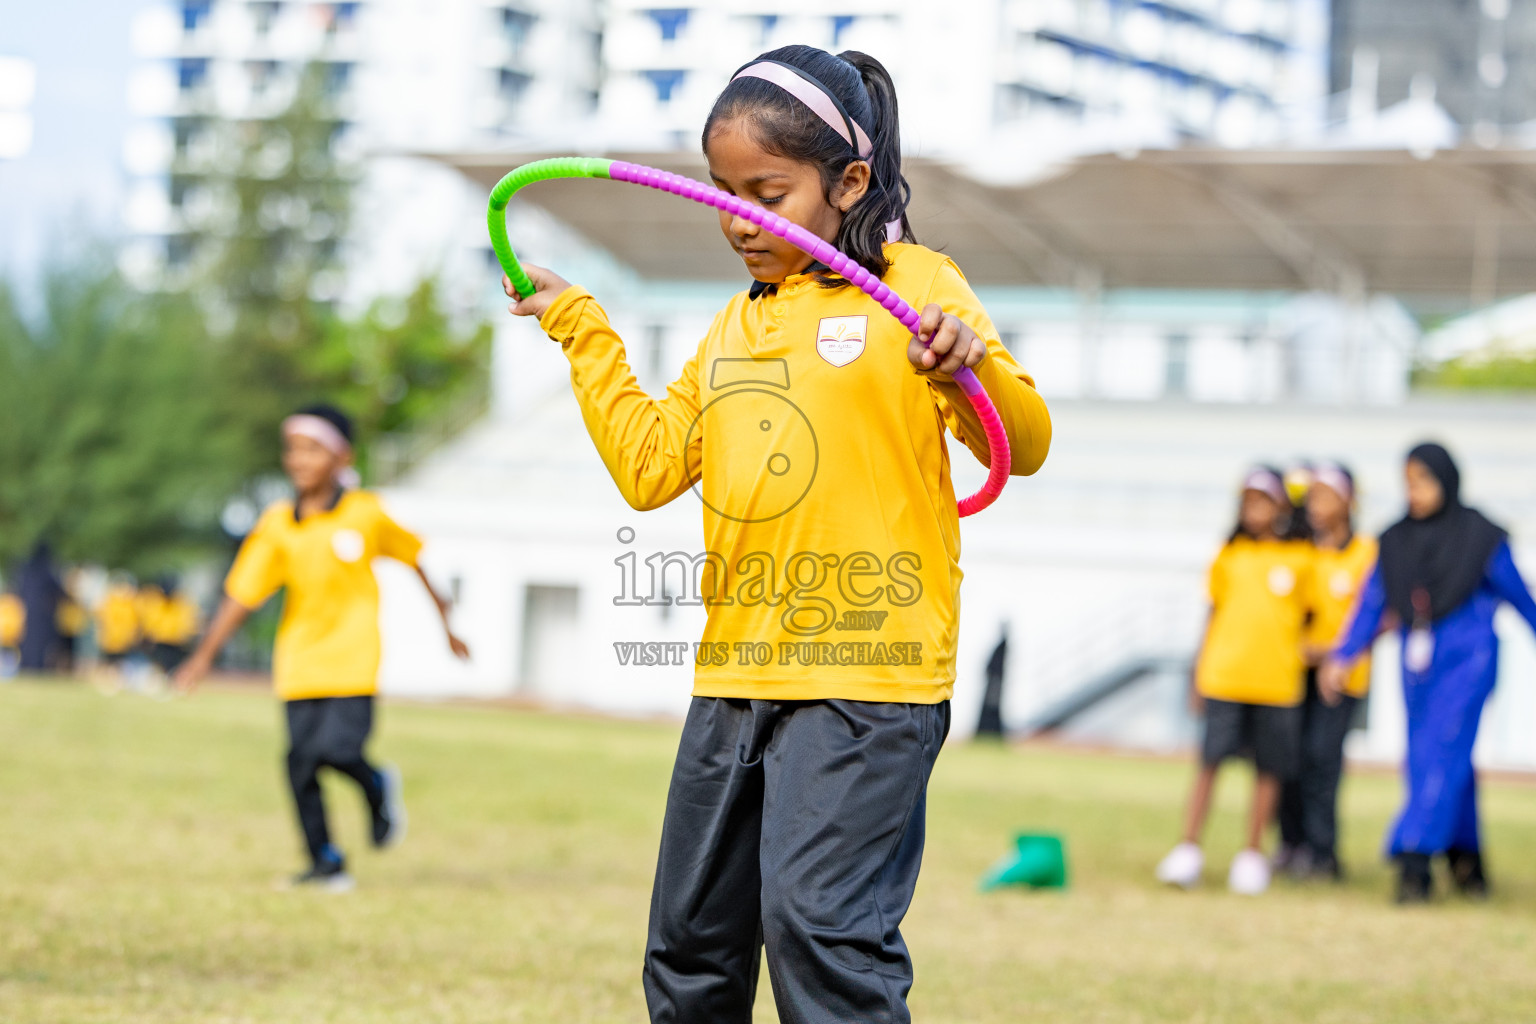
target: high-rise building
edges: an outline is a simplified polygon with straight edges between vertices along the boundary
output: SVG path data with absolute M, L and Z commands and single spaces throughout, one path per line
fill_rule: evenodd
M 1329 69 L 1330 92 L 1351 95 L 1368 111 L 1396 104 L 1414 95 L 1430 95 L 1462 127 L 1472 128 L 1475 142 L 1496 144 L 1508 129 L 1536 119 L 1536 5 L 1499 0 L 1332 0 Z
M 1324 86 L 1325 12 L 1322 3 L 1291 0 L 1007 0 L 1003 3 L 1002 51 L 998 77 L 998 119 L 1005 122 L 1026 118 L 1128 117 L 1167 121 L 1180 138 L 1236 146 L 1280 143 L 1294 127 L 1318 116 Z
M 662 5 L 653 0 L 609 0 L 606 17 L 602 113 L 615 123 L 653 125 L 682 137 L 694 133 L 727 75 L 751 54 L 793 42 L 873 53 L 891 68 L 903 100 L 905 131 L 923 149 L 962 152 L 1009 128 L 1080 130 L 1085 123 L 1133 122 L 1141 133 L 1161 129 L 1167 137 L 1241 146 L 1281 142 L 1296 123 L 1319 117 L 1326 84 L 1327 21 L 1323 0 L 991 0 L 939 6 L 930 0 L 843 0 L 813 13 L 784 13 L 786 5 L 753 0 L 708 0 Z
M 901 102 L 901 133 L 908 155 L 950 162 L 983 179 L 1027 179 L 1024 168 L 1084 153 L 1202 145 L 1241 147 L 1310 143 L 1322 133 L 1327 99 L 1327 9 L 1325 0 L 979 0 L 941 5 L 929 0 L 842 0 L 807 11 L 769 0 L 608 0 L 604 8 L 603 73 L 597 115 L 573 139 L 596 139 L 610 151 L 698 150 L 698 136 L 713 100 L 734 70 L 758 53 L 792 43 L 873 53 L 893 72 Z M 1345 325 L 1343 313 L 1322 301 L 1297 302 L 1287 295 L 1184 294 L 1169 302 L 1146 294 L 1105 303 L 1092 288 L 1084 294 L 992 286 L 981 289 L 1010 346 L 1040 372 L 1051 397 L 1273 401 L 1295 397 L 1334 401 L 1350 391 L 1326 371 L 1344 335 L 1357 336 L 1372 354 L 1370 384 L 1357 397 L 1376 402 L 1399 401 L 1406 386 L 1405 336 L 1412 328 L 1388 304 Z M 646 365 L 672 367 L 686 355 L 717 296 L 682 288 L 662 302 L 610 304 L 612 317 L 659 355 Z M 529 372 L 520 364 L 515 386 L 532 391 Z M 653 297 L 668 284 L 651 280 L 644 291 Z M 540 148 L 561 149 L 558 133 Z M 642 383 L 661 384 L 660 371 Z
M 352 237 L 344 241 L 350 290 L 364 293 L 404 286 L 414 273 L 447 266 L 470 251 L 457 235 L 471 206 L 480 201 L 455 174 L 410 155 L 425 151 L 493 145 L 510 135 L 587 116 L 597 103 L 600 28 L 596 0 L 370 0 L 361 3 L 308 0 L 184 0 L 147 6 L 135 20 L 132 44 L 138 63 L 127 92 L 135 123 L 125 141 L 124 160 L 129 179 L 126 219 L 130 239 L 122 259 L 125 270 L 146 285 L 175 284 L 196 261 L 198 240 L 217 232 L 219 216 L 208 182 L 231 171 L 233 127 L 275 119 L 293 102 L 304 67 L 318 66 L 327 116 L 333 119 L 330 147 L 339 164 L 357 175 Z

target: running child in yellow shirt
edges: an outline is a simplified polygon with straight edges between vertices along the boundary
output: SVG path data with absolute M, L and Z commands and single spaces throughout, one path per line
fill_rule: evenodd
M 210 669 L 217 654 L 248 616 L 280 589 L 286 589 L 284 610 L 276 639 L 273 662 L 274 685 L 284 704 L 289 736 L 287 771 L 311 866 L 293 882 L 340 890 L 353 885 L 341 850 L 331 842 L 318 776 L 320 767 L 329 767 L 353 779 L 361 788 L 370 812 L 373 845 L 391 846 L 402 838 L 405 822 L 398 772 L 393 767 L 377 768 L 365 757 L 364 748 L 372 729 L 381 643 L 378 621 L 379 593 L 371 564 L 376 557 L 391 557 L 414 568 L 438 608 L 449 645 L 457 657 L 468 658 L 468 649 L 449 627 L 448 602 L 433 588 L 417 559 L 422 542 L 386 515 L 376 495 L 351 488 L 352 436 L 350 420 L 334 407 L 318 404 L 289 417 L 283 424 L 283 469 L 295 488 L 295 497 L 270 506 L 242 545 L 226 579 L 224 599 L 200 645 L 175 674 L 177 687 L 188 692 Z
M 1270 881 L 1270 866 L 1261 849 L 1264 831 L 1275 816 L 1281 785 L 1296 775 L 1300 753 L 1301 703 L 1304 693 L 1303 630 L 1310 609 L 1312 552 L 1306 541 L 1285 540 L 1292 508 L 1281 474 L 1270 467 L 1256 467 L 1244 479 L 1237 527 L 1211 566 L 1209 581 L 1211 613 L 1194 671 L 1195 701 L 1204 708 L 1204 727 L 1199 770 L 1189 803 L 1183 839 L 1156 867 L 1159 881 L 1187 888 L 1198 883 L 1205 864 L 1200 844 L 1218 771 L 1223 762 L 1234 757 L 1252 757 L 1257 772 L 1245 847 L 1233 860 L 1227 880 L 1232 891 L 1252 895 L 1264 892 Z
M 669 790 L 642 978 L 652 1021 L 750 1022 L 762 946 L 783 1021 L 905 1021 L 913 968 L 898 927 L 918 881 L 929 773 L 948 730 L 958 622 L 960 532 L 945 430 L 986 459 L 981 426 L 949 374 L 971 366 L 997 407 L 1012 446 L 1012 473 L 1031 475 L 1046 457 L 1051 427 L 1045 404 L 1011 355 L 954 262 L 916 243 L 907 218 L 895 89 L 885 68 L 866 54 L 792 46 L 766 53 L 738 71 L 716 102 L 703 130 L 704 154 L 715 186 L 773 211 L 829 241 L 922 311 L 922 346 L 864 292 L 749 220 L 721 214 L 720 229 L 754 281 L 721 311 L 663 400 L 640 389 L 622 343 L 593 296 L 545 269 L 526 266 L 537 290 L 513 303 L 512 313 L 534 317 L 565 352 L 585 425 L 621 493 L 635 509 L 656 508 L 693 489 L 701 500 L 707 556 L 699 569 L 707 622 L 697 653 L 691 704 Z

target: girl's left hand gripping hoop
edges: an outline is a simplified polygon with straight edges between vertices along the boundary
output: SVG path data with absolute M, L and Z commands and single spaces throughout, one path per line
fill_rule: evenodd
M 497 183 L 490 195 L 487 223 L 493 248 L 514 289 L 524 299 L 536 290 L 512 249 L 506 231 L 505 208 L 512 195 L 529 183 L 556 178 L 577 177 L 605 178 L 639 184 L 675 194 L 752 221 L 815 258 L 871 296 L 917 338 L 921 316 L 875 276 L 827 242 L 778 215 L 703 183 L 653 168 L 620 161 L 589 158 L 569 157 L 535 161 L 514 169 Z M 989 476 L 980 490 L 958 502 L 959 516 L 968 516 L 992 504 L 1003 489 L 1011 469 L 1008 437 L 994 406 L 970 367 L 963 367 L 952 375 L 981 421 L 989 447 Z

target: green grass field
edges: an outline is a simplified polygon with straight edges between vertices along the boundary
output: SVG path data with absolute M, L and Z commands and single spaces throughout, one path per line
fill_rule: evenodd
M 347 895 L 276 891 L 273 883 L 299 866 L 298 845 L 281 779 L 279 710 L 268 695 L 229 689 L 171 702 L 102 694 L 79 684 L 17 683 L 0 686 L 0 1020 L 10 1024 L 97 1022 L 638 1022 L 645 1018 L 639 975 L 649 888 L 676 726 L 455 706 L 385 705 L 375 752 L 403 766 L 412 816 L 407 843 L 382 855 L 365 850 L 361 802 L 338 784 L 329 790 L 333 817 L 360 885 Z M 1210 835 L 1208 887 L 1189 894 L 1161 890 L 1149 875 L 1174 836 L 1188 765 L 1037 748 L 1003 749 L 955 745 L 941 756 L 932 787 L 925 874 L 905 929 L 918 967 L 911 1008 L 918 1022 L 1455 1022 L 1536 1021 L 1536 786 L 1492 783 L 1485 794 L 1494 900 L 1401 910 L 1388 904 L 1389 878 L 1375 851 L 1399 789 L 1390 775 L 1359 775 L 1346 783 L 1346 854 L 1355 873 L 1345 887 L 1279 887 L 1257 901 L 1228 895 L 1221 884 L 1238 832 L 1248 779 L 1235 768 L 1224 783 Z M 1020 828 L 1064 832 L 1074 873 L 1068 892 L 979 894 L 974 883 Z M 757 1019 L 774 1020 L 766 983 Z

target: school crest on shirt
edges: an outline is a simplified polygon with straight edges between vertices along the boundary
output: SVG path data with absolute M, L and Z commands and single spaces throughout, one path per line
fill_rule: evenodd
M 816 345 L 818 353 L 829 363 L 838 367 L 846 366 L 862 354 L 866 343 L 868 320 L 867 315 L 850 315 L 821 318 L 818 327 Z
M 333 551 L 340 560 L 346 563 L 353 563 L 361 559 L 365 551 L 365 544 L 363 536 L 357 531 L 349 528 L 338 529 L 332 536 L 331 544 Z
M 1270 591 L 1275 595 L 1281 597 L 1289 596 L 1294 589 L 1296 581 L 1295 573 L 1288 566 L 1275 566 L 1269 571 L 1267 580 Z

